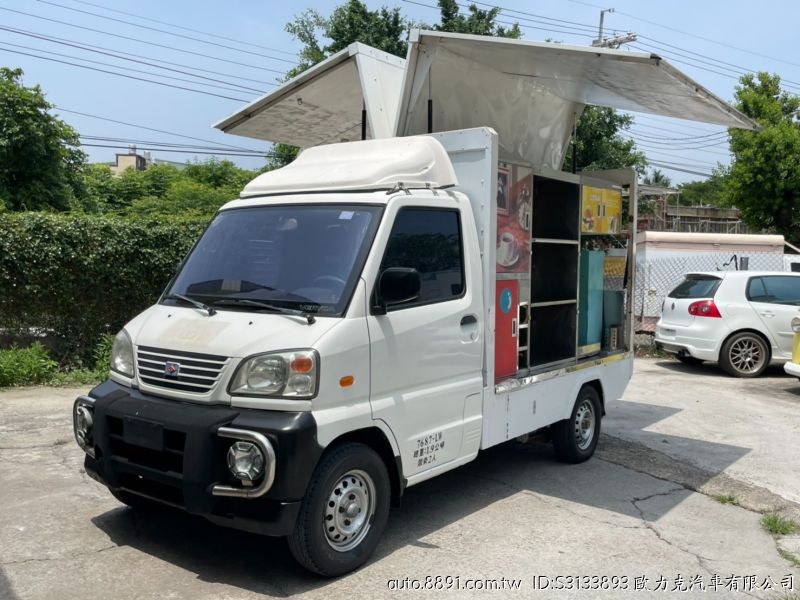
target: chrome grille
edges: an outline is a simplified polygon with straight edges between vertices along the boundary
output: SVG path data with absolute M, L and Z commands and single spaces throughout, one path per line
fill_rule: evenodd
M 137 350 L 137 368 L 140 381 L 146 384 L 176 390 L 198 393 L 204 393 L 212 389 L 218 381 L 228 361 L 228 357 L 139 346 Z M 167 363 L 175 363 L 179 365 L 177 376 L 167 376 Z

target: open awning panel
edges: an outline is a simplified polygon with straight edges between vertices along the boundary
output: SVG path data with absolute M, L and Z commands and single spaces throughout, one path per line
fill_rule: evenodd
M 498 132 L 502 157 L 560 170 L 575 119 L 588 104 L 749 129 L 757 128 L 755 123 L 657 56 L 633 52 L 479 36 L 415 30 L 412 35 L 396 131 L 396 135 L 412 135 L 427 132 L 430 99 L 433 132 L 489 125 Z
M 284 143 L 304 148 L 328 143 L 357 140 L 362 138 L 362 110 L 366 110 L 366 135 L 368 139 L 393 137 L 405 61 L 360 43 L 354 43 L 213 126 L 224 132 L 276 143 Z

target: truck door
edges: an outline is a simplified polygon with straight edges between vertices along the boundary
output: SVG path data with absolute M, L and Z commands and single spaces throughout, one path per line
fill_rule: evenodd
M 791 356 L 792 350 L 793 332 L 791 326 L 792 318 L 800 316 L 800 275 L 768 275 L 751 278 L 748 283 L 746 296 L 752 307 L 771 334 L 780 354 L 785 358 Z
M 384 248 L 382 259 L 370 278 L 374 288 L 383 269 L 394 267 L 414 268 L 421 274 L 419 298 L 387 308 L 386 314 L 369 314 L 368 321 L 371 350 L 371 400 L 373 417 L 388 423 L 400 447 L 404 473 L 407 477 L 447 463 L 461 456 L 466 427 L 467 446 L 477 448 L 481 431 L 483 335 L 481 271 L 476 230 L 468 202 L 441 195 L 425 199 L 403 198 L 390 201 L 376 244 Z

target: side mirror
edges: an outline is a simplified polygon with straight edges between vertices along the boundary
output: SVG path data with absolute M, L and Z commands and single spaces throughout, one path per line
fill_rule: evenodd
M 392 267 L 384 270 L 379 276 L 377 306 L 384 313 L 386 307 L 412 301 L 419 297 L 421 286 L 421 277 L 418 271 L 412 268 Z

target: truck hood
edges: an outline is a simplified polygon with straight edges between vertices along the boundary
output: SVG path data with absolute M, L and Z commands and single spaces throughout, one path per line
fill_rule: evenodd
M 339 323 L 341 318 L 318 317 L 313 324 L 308 324 L 304 318 L 273 313 L 258 313 L 241 311 L 219 310 L 213 317 L 197 308 L 154 305 L 129 322 L 125 328 L 130 335 L 134 346 L 146 346 L 164 349 L 211 354 L 239 358 L 253 354 L 278 350 L 314 347 L 315 342 Z

